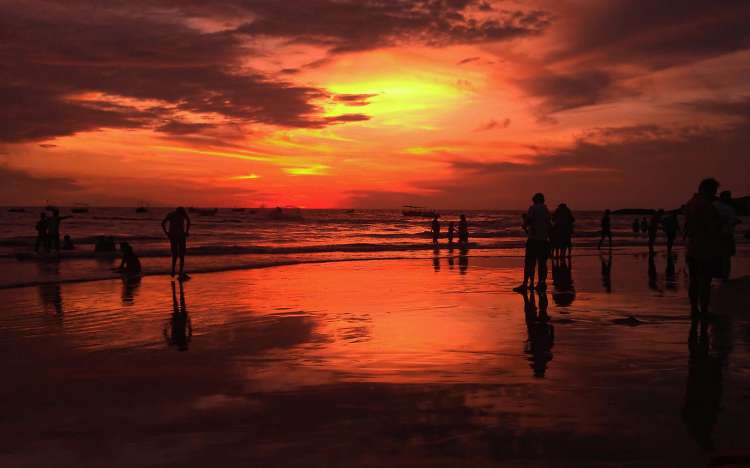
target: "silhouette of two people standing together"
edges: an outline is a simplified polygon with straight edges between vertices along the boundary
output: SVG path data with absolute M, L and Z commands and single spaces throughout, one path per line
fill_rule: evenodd
M 65 250 L 69 250 L 73 248 L 72 240 L 66 235 L 63 243 L 61 245 L 60 232 L 61 221 L 73 217 L 69 215 L 65 216 L 60 216 L 58 208 L 51 208 L 51 216 L 47 216 L 45 212 L 40 213 L 40 218 L 34 227 L 37 233 L 34 251 L 38 254 L 42 248 L 46 254 L 54 250 L 59 258 L 61 247 Z

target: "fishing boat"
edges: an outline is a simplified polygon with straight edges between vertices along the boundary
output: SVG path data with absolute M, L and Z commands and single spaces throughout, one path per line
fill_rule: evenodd
M 431 209 L 424 207 L 410 205 L 406 205 L 402 207 L 402 215 L 404 216 L 415 217 L 432 218 L 436 216 L 439 216 L 436 210 Z

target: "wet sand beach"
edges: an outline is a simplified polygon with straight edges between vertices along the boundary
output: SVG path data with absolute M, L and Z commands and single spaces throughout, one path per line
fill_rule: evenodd
M 3 415 L 0 419 L 0 467 L 62 466 L 107 467 L 159 466 L 697 466 L 750 463 L 746 425 L 750 417 L 750 319 L 748 312 L 750 257 L 742 250 L 734 263 L 736 280 L 715 288 L 715 318 L 710 322 L 708 354 L 691 360 L 688 341 L 690 327 L 686 272 L 681 252 L 672 266 L 661 251 L 651 262 L 643 249 L 609 256 L 579 249 L 570 267 L 551 264 L 547 291 L 525 297 L 510 290 L 522 278 L 520 258 L 477 257 L 443 249 L 434 258 L 325 263 L 197 274 L 182 286 L 166 276 L 148 276 L 139 285 L 110 280 L 1 289 L 0 335 Z

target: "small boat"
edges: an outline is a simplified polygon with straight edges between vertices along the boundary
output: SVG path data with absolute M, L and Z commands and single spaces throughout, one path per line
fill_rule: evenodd
M 269 211 L 268 218 L 274 220 L 298 220 L 303 219 L 302 213 L 300 208 L 292 206 L 287 206 L 283 207 L 277 207 Z
M 148 212 L 148 208 L 144 206 L 140 206 L 135 209 L 136 214 L 137 213 L 146 213 Z
M 80 214 L 87 213 L 89 212 L 89 208 L 85 205 L 79 204 L 71 209 L 72 214 L 73 213 Z
M 418 206 L 406 205 L 402 209 L 402 215 L 405 216 L 413 217 L 432 218 L 439 215 L 437 211 L 427 208 Z

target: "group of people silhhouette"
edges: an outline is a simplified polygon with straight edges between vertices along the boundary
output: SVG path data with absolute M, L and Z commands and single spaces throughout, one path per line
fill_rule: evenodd
M 461 214 L 459 218 L 458 227 L 458 240 L 460 245 L 464 247 L 468 246 L 469 239 L 468 224 L 465 214 Z M 433 243 L 436 247 L 439 243 L 441 228 L 438 214 L 434 214 L 431 226 L 431 231 Z M 449 248 L 454 245 L 454 239 L 456 232 L 456 226 L 454 221 L 450 221 L 448 225 L 448 230 L 447 235 Z
M 177 276 L 180 281 L 190 279 L 184 270 L 187 239 L 190 231 L 191 222 L 186 210 L 181 206 L 167 214 L 161 223 L 161 227 L 164 233 L 169 240 L 171 253 L 171 276 L 175 277 L 177 261 L 179 260 L 179 272 Z M 70 250 L 74 248 L 70 235 L 65 235 L 61 247 L 60 236 L 60 225 L 62 221 L 72 216 L 60 216 L 58 208 L 51 208 L 52 213 L 50 217 L 44 212 L 40 213 L 40 218 L 35 227 L 37 234 L 34 249 L 36 253 L 55 251 L 59 257 L 60 250 Z M 120 247 L 122 258 L 119 267 L 115 268 L 115 271 L 122 274 L 125 280 L 132 281 L 140 278 L 142 270 L 141 263 L 132 246 L 127 242 L 121 242 Z M 111 237 L 103 237 L 97 241 L 97 251 L 114 251 L 115 248 Z M 103 239 L 109 244 L 106 249 L 98 249 L 105 243 L 98 244 Z

